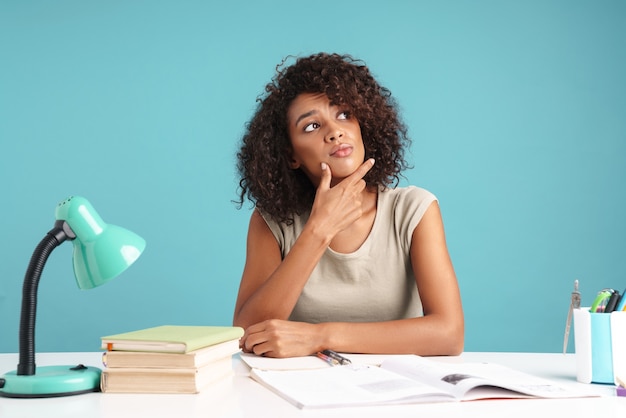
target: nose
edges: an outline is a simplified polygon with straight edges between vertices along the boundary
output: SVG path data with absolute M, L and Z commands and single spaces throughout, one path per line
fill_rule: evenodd
M 329 123 L 327 126 L 327 130 L 324 138 L 326 142 L 333 142 L 343 137 L 343 133 L 342 129 L 336 124 L 334 123 Z

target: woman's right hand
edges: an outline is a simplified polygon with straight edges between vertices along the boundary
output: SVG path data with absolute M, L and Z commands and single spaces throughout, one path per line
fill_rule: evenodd
M 368 159 L 353 173 L 334 186 L 331 186 L 332 174 L 330 167 L 326 163 L 322 163 L 322 172 L 319 185 L 317 189 L 309 220 L 315 222 L 318 232 L 322 233 L 329 241 L 338 233 L 360 218 L 362 214 L 362 192 L 367 185 L 363 178 L 374 165 L 374 159 Z

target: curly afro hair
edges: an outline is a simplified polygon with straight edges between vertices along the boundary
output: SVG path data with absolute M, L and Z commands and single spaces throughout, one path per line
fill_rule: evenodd
M 374 158 L 377 162 L 364 178 L 369 188 L 397 186 L 402 171 L 408 167 L 403 151 L 410 145 L 406 127 L 398 116 L 397 105 L 389 90 L 379 85 L 363 62 L 346 55 L 319 53 L 308 57 L 298 58 L 292 66 L 286 66 L 287 57 L 277 67 L 275 77 L 266 85 L 264 94 L 259 97 L 256 112 L 246 126 L 240 149 L 237 154 L 237 168 L 240 176 L 238 204 L 240 208 L 246 197 L 260 210 L 270 215 L 275 221 L 291 223 L 294 217 L 310 210 L 315 196 L 316 188 L 301 170 L 290 168 L 291 145 L 287 123 L 287 111 L 293 100 L 302 93 L 324 93 L 333 105 L 347 106 L 359 123 L 365 150 L 365 159 Z

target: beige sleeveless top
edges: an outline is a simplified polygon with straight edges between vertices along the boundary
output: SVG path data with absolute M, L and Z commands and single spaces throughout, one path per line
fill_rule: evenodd
M 425 189 L 411 186 L 385 190 L 378 192 L 376 217 L 369 236 L 358 250 L 350 254 L 338 253 L 328 247 L 309 278 L 290 316 L 289 320 L 313 323 L 328 322 L 373 322 L 414 317 L 424 315 L 411 265 L 410 254 L 412 234 L 427 209 L 436 197 Z M 266 213 L 262 215 L 279 243 L 283 257 L 289 252 L 309 217 L 308 213 L 295 218 L 292 226 L 270 220 Z

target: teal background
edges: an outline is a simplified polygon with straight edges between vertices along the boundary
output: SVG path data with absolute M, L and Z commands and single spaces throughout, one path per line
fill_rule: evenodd
M 22 279 L 34 248 L 53 225 L 56 204 L 72 194 L 87 197 L 105 221 L 129 228 L 147 239 L 147 250 L 134 266 L 109 284 L 90 291 L 79 291 L 73 279 L 70 244 L 59 247 L 49 259 L 40 284 L 36 339 L 38 351 L 95 351 L 103 335 L 163 324 L 230 324 L 244 258 L 246 229 L 251 207 L 236 208 L 235 154 L 244 126 L 254 110 L 255 101 L 283 57 L 325 51 L 349 53 L 364 60 L 381 83 L 395 93 L 414 142 L 409 158 L 414 165 L 403 183 L 427 187 L 440 198 L 451 253 L 461 287 L 466 317 L 466 351 L 560 351 L 573 280 L 580 279 L 584 305 L 603 287 L 626 288 L 626 186 L 626 2 L 605 0 L 455 1 L 159 1 L 38 1 L 0 0 L 0 26 L 0 352 L 17 352 Z

